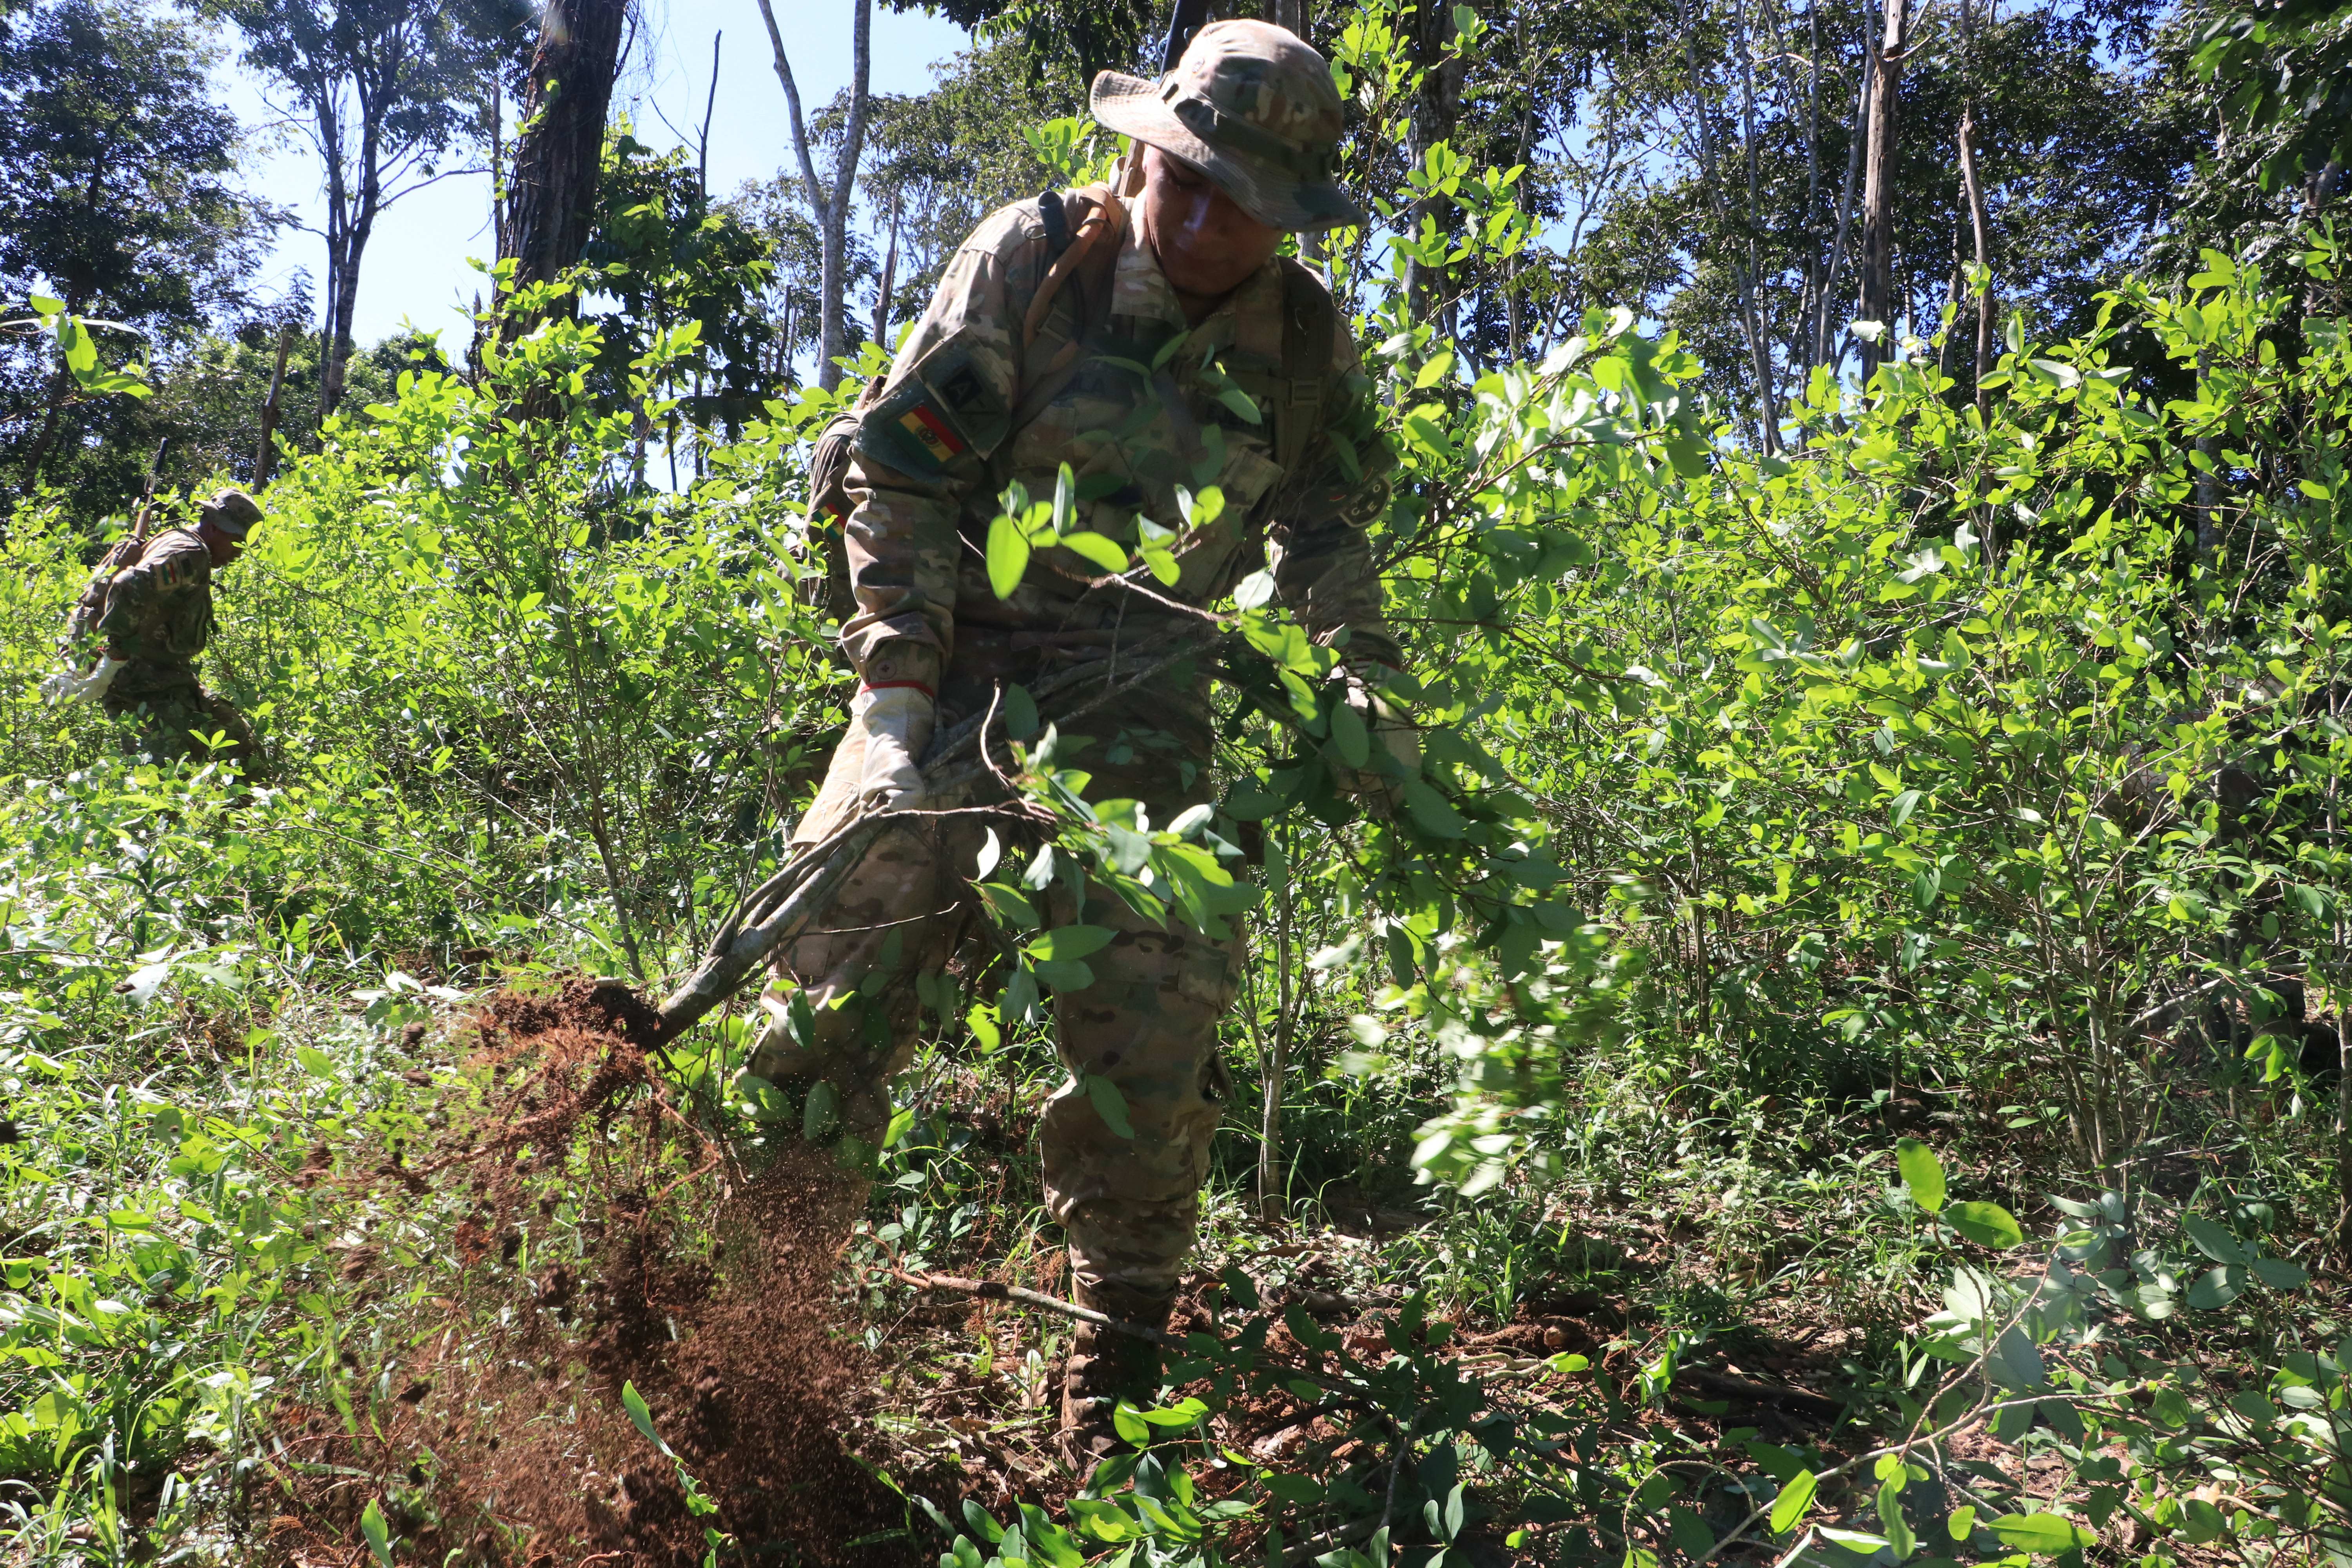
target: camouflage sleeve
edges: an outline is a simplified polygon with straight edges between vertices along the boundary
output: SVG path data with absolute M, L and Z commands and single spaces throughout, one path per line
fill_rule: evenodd
M 1402 654 L 1383 616 L 1383 587 L 1371 556 L 1366 531 L 1386 513 L 1396 464 L 1354 345 L 1344 330 L 1339 334 L 1323 428 L 1308 447 L 1298 482 L 1286 485 L 1268 532 L 1277 596 L 1290 607 L 1317 641 L 1328 644 L 1344 629 L 1349 663 L 1373 662 L 1402 670 Z
M 843 648 L 856 668 L 882 643 L 903 637 L 951 651 L 957 581 L 958 519 L 966 500 L 986 479 L 988 458 L 1008 437 L 1018 385 L 1021 314 L 1037 285 L 1042 241 L 1024 204 L 1000 211 L 969 238 L 950 263 L 928 309 L 900 348 L 882 391 L 866 410 L 853 437 L 846 489 L 852 510 L 844 529 L 856 613 L 843 628 Z

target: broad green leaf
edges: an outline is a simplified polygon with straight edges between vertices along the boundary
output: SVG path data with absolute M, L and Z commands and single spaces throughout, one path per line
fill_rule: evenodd
M 1898 1166 L 1911 1198 L 1931 1215 L 1943 1209 L 1946 1198 L 1946 1184 L 1939 1160 L 1932 1149 L 1916 1139 L 1899 1139 L 1897 1148 Z
M 810 1142 L 821 1142 L 833 1127 L 839 1106 L 839 1092 L 830 1081 L 820 1079 L 809 1089 L 803 1109 L 803 1137 Z
M 336 1073 L 334 1061 L 326 1053 L 313 1047 L 305 1045 L 298 1047 L 295 1054 L 298 1063 L 311 1076 L 324 1079 L 332 1079 Z
M 1129 1140 L 1135 1137 L 1124 1096 L 1115 1080 L 1101 1075 L 1089 1073 L 1084 1076 L 1086 1092 L 1102 1120 L 1118 1137 Z
M 1466 836 L 1467 826 L 1458 812 L 1435 788 L 1420 778 L 1409 778 L 1402 783 L 1407 808 L 1414 823 L 1424 832 L 1444 839 L 1461 839 Z
M 2246 1261 L 2246 1249 L 2237 1237 L 2224 1227 L 2207 1218 L 2192 1215 L 2183 1216 L 2182 1225 L 2193 1244 L 2214 1263 L 2225 1265 L 2242 1264 Z
M 362 1531 L 370 1550 L 380 1568 L 392 1568 L 394 1558 L 388 1525 L 376 1500 L 372 1497 L 364 1506 L 361 1518 Z
M 625 1382 L 621 1397 L 625 1409 L 636 1427 L 646 1439 L 667 1456 L 670 1451 L 668 1446 L 661 1437 L 656 1429 L 646 1403 L 631 1382 Z
M 1342 701 L 1330 704 L 1329 719 L 1332 740 L 1343 761 L 1350 767 L 1360 769 L 1369 765 L 1370 755 L 1370 735 L 1360 712 L 1350 703 Z
M 1801 1471 L 1784 1486 L 1772 1505 L 1769 1521 L 1774 1533 L 1784 1533 L 1792 1529 L 1809 1510 L 1817 1487 L 1817 1477 L 1809 1469 Z
M 2053 1554 L 2096 1543 L 2096 1533 L 2077 1526 L 2060 1516 L 2044 1511 L 2029 1514 L 2007 1516 L 1987 1521 L 1986 1527 L 2009 1546 L 2038 1554 Z
M 2259 1257 L 2250 1264 L 2252 1272 L 2265 1284 L 2274 1289 L 2287 1290 L 2299 1289 L 2308 1281 L 2307 1272 L 2298 1265 L 2289 1260 Z
M 2231 1304 L 2243 1292 L 2247 1280 L 2247 1269 L 2237 1266 L 2223 1266 L 2210 1269 L 2191 1284 L 2186 1297 L 2187 1303 L 2191 1309 L 2201 1311 L 2217 1310 Z
M 999 599 L 1008 599 L 1018 587 L 1027 569 L 1031 549 L 1018 521 L 1009 515 L 1000 515 L 990 524 L 986 550 L 986 563 L 991 587 Z
M 1891 1552 L 1897 1562 L 1907 1560 L 1916 1551 L 1916 1542 L 1903 1511 L 1902 1498 L 1905 1478 L 1899 1474 L 1887 1479 L 1880 1487 L 1876 1499 L 1876 1510 Z
M 1114 574 L 1126 572 L 1131 563 L 1123 548 L 1107 536 L 1093 531 L 1080 531 L 1065 536 L 1058 542 L 1062 546 L 1106 571 Z
M 1082 960 L 1048 960 L 1036 963 L 1029 968 L 1042 983 L 1057 993 L 1074 993 L 1089 989 L 1096 982 L 1097 976 L 1092 967 Z
M 2022 1229 L 2013 1216 L 2000 1205 L 1979 1202 L 1964 1202 L 1951 1205 L 1943 1217 L 1964 1237 L 1983 1246 L 2004 1249 L 2021 1245 L 2023 1239 Z
M 1169 1406 L 1140 1410 L 1141 1418 L 1151 1426 L 1172 1431 L 1186 1430 L 1197 1425 L 1208 1413 L 1208 1406 L 1197 1397 L 1188 1396 Z
M 1025 952 L 1039 961 L 1066 961 L 1085 958 L 1108 946 L 1118 934 L 1111 928 L 1077 924 L 1055 928 L 1027 942 Z

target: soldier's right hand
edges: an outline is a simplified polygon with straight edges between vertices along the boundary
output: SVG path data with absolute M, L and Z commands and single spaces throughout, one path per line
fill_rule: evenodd
M 938 678 L 941 661 L 937 649 L 925 645 L 893 640 L 874 650 L 866 658 L 863 683 L 851 709 L 864 744 L 860 795 L 866 804 L 887 809 L 909 805 L 920 796 L 921 784 L 919 762 L 936 726 Z
M 47 700 L 57 703 L 94 700 L 103 696 L 124 662 L 110 657 L 101 657 L 96 665 L 87 673 L 69 669 L 52 675 L 42 682 L 41 689 Z

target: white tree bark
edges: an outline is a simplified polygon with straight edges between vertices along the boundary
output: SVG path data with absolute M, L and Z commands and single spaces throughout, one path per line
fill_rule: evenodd
M 795 153 L 820 237 L 819 386 L 831 391 L 842 379 L 838 360 L 845 352 L 845 305 L 848 214 L 863 144 L 870 100 L 870 50 L 872 0 L 853 0 L 853 61 L 848 115 L 830 182 L 821 180 L 815 168 L 803 108 L 772 0 L 757 0 L 772 43 L 774 68 L 786 97 Z

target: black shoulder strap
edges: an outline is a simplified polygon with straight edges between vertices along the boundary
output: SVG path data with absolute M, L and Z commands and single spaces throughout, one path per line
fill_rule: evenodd
M 1056 189 L 1048 189 L 1038 196 L 1038 209 L 1045 233 L 1049 257 L 1057 260 L 1071 244 L 1072 236 L 1062 194 Z
M 1284 281 L 1284 314 L 1280 376 L 1275 416 L 1276 461 L 1291 475 L 1320 426 L 1338 331 L 1337 308 L 1324 284 L 1305 265 L 1286 257 L 1281 261 Z

